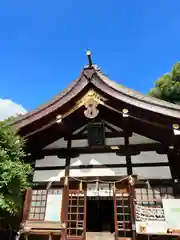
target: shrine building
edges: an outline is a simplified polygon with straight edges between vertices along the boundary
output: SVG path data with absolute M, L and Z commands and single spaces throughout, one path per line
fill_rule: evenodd
M 34 170 L 33 178 L 34 188 L 27 189 L 25 198 L 20 239 L 59 239 L 76 240 L 105 239 L 125 240 L 146 239 L 153 231 L 147 230 L 146 222 L 165 222 L 163 200 L 177 200 L 180 193 L 179 181 L 180 177 L 179 163 L 180 145 L 180 106 L 147 96 L 125 87 L 113 81 L 96 65 L 92 64 L 91 53 L 87 52 L 88 65 L 83 68 L 79 76 L 71 85 L 48 102 L 33 111 L 18 117 L 11 123 L 12 127 L 17 129 L 19 134 L 26 139 L 26 151 L 30 153 L 27 162 L 31 163 Z

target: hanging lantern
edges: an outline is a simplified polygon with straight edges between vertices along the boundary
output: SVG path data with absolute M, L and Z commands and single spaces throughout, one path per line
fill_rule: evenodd
M 68 186 L 68 177 L 66 175 L 64 182 L 64 186 Z
M 79 190 L 82 191 L 83 191 L 83 182 L 81 181 L 79 185 Z

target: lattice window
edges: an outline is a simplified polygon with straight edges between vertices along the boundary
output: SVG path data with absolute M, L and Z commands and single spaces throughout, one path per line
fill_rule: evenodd
M 84 193 L 78 192 L 73 190 L 69 192 L 69 197 L 68 216 L 68 227 L 67 234 L 70 236 L 82 236 L 84 229 L 84 225 L 85 211 L 84 207 L 85 201 Z
M 29 214 L 29 220 L 44 220 L 45 216 L 46 205 L 47 195 L 47 191 L 45 190 L 32 190 L 32 199 Z
M 138 205 L 150 207 L 162 207 L 162 198 L 174 198 L 173 195 L 173 188 L 171 187 L 158 187 L 156 188 L 137 188 L 135 189 L 136 197 L 136 202 Z
M 132 233 L 131 220 L 131 214 L 130 207 L 129 194 L 127 193 L 118 193 L 118 191 L 117 190 L 115 197 L 116 215 L 117 217 L 116 222 L 116 230 L 118 237 L 131 237 Z

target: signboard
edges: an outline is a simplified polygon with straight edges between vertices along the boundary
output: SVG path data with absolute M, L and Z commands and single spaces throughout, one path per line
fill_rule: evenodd
M 136 229 L 137 233 L 159 234 L 166 233 L 168 229 L 180 230 L 180 199 L 162 199 L 162 201 L 163 207 L 146 207 L 138 205 L 136 205 Z
M 138 233 L 155 234 L 160 234 L 160 233 L 162 234 L 167 233 L 167 225 L 166 221 L 149 221 L 145 222 L 141 221 L 136 221 L 136 232 Z
M 100 196 L 104 197 L 113 196 L 113 190 L 114 189 L 110 188 L 110 185 L 106 183 L 99 183 L 98 187 L 97 189 L 97 184 L 93 183 L 91 184 L 87 184 L 87 196 Z
M 163 206 L 165 215 L 166 223 L 167 221 L 167 228 L 174 229 L 180 229 L 180 199 L 162 199 Z
M 164 212 L 163 208 L 159 207 L 153 208 L 155 207 L 147 207 L 139 205 L 136 205 L 136 232 L 138 233 L 157 234 L 163 234 L 167 232 L 167 224 L 165 219 Z
M 46 212 L 45 217 L 45 221 L 60 221 L 61 219 L 61 215 L 62 199 L 62 190 L 58 190 L 58 192 L 54 193 L 48 193 L 47 199 Z

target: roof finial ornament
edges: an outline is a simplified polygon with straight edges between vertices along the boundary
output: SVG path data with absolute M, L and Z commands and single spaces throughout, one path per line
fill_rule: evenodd
M 93 66 L 92 65 L 91 53 L 92 52 L 88 50 L 86 54 L 87 54 L 89 63 L 89 67 Z

